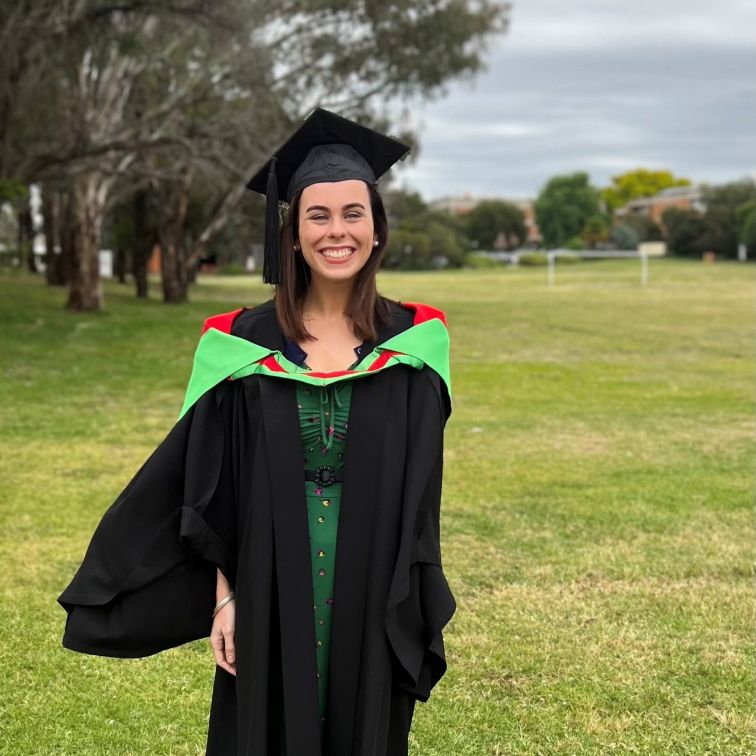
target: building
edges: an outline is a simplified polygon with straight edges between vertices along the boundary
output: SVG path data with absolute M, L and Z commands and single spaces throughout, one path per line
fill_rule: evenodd
M 619 220 L 630 215 L 642 215 L 649 218 L 662 228 L 662 216 L 664 211 L 670 208 L 677 208 L 683 210 L 692 210 L 705 213 L 705 205 L 703 201 L 703 190 L 697 186 L 679 186 L 663 190 L 652 197 L 634 199 L 615 211 L 614 216 Z

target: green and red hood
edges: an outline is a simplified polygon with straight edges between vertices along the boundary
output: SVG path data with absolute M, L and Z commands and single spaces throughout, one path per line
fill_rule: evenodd
M 427 304 L 400 302 L 402 306 L 414 312 L 413 325 L 378 345 L 368 354 L 363 357 L 354 369 L 327 373 L 308 370 L 288 360 L 280 350 L 272 349 L 230 333 L 233 322 L 242 309 L 214 316 L 206 320 L 194 358 L 193 368 L 179 418 L 208 390 L 225 379 L 236 379 L 255 374 L 260 374 L 322 386 L 340 380 L 361 378 L 398 364 L 405 364 L 419 370 L 426 365 L 435 371 L 444 382 L 451 402 L 451 386 L 449 360 L 449 336 L 444 312 Z

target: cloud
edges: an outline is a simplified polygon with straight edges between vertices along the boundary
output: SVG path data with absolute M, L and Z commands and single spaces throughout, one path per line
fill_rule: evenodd
M 740 178 L 756 167 L 756 142 L 752 135 L 756 116 L 756 84 L 751 72 L 756 69 L 756 5 L 730 0 L 714 5 L 674 0 L 658 5 L 642 0 L 633 4 L 572 2 L 570 16 L 565 16 L 565 5 L 554 0 L 531 0 L 515 8 L 511 31 L 492 48 L 487 72 L 472 84 L 451 86 L 448 98 L 416 109 L 412 124 L 421 134 L 421 151 L 415 164 L 396 172 L 400 182 L 419 190 L 427 198 L 466 192 L 483 195 L 532 196 L 554 174 L 587 169 L 597 185 L 608 183 L 612 174 L 637 167 L 666 168 L 697 181 L 719 181 Z

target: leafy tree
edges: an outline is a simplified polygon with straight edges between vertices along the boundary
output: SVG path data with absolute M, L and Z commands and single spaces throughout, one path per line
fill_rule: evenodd
M 666 170 L 655 171 L 639 168 L 619 175 L 612 176 L 612 185 L 602 190 L 601 196 L 609 211 L 612 212 L 633 199 L 653 196 L 664 189 L 676 186 L 686 186 L 691 184 L 690 180 L 686 178 L 675 178 L 671 172 Z
M 417 218 L 422 218 L 427 214 L 429 210 L 427 205 L 418 192 L 413 192 L 404 190 L 394 189 L 381 192 L 391 227 L 397 226 Z
M 639 236 L 634 227 L 626 223 L 622 223 L 614 227 L 611 232 L 610 238 L 619 249 L 628 250 L 633 250 L 637 249 L 640 242 Z
M 426 232 L 430 241 L 432 257 L 445 259 L 447 267 L 462 267 L 467 246 L 449 223 L 445 223 L 441 220 L 436 219 L 429 221 Z
M 600 214 L 596 214 L 587 219 L 580 235 L 583 240 L 589 249 L 595 249 L 598 243 L 609 239 L 611 224 L 609 219 L 605 216 Z
M 477 249 L 504 249 L 511 250 L 520 247 L 526 238 L 527 234 L 523 212 L 515 205 L 508 202 L 496 200 L 489 200 L 478 203 L 465 217 L 465 224 L 468 238 L 477 242 Z
M 423 269 L 432 267 L 433 252 L 429 236 L 424 233 L 400 228 L 390 232 L 388 243 L 383 261 L 383 267 L 391 269 Z
M 538 196 L 535 205 L 536 220 L 544 241 L 547 247 L 556 247 L 564 245 L 567 240 L 580 235 L 588 219 L 600 214 L 599 191 L 590 185 L 588 174 L 584 172 L 577 172 L 572 174 L 555 177 L 549 180 Z
M 705 225 L 702 242 L 708 248 L 725 257 L 732 258 L 737 257 L 737 247 L 742 235 L 744 221 L 748 213 L 748 207 L 756 201 L 756 184 L 751 178 L 714 187 L 707 187 L 704 191 L 704 202 L 706 206 Z
M 645 215 L 639 214 L 627 214 L 622 219 L 622 224 L 630 227 L 637 235 L 639 242 L 654 241 L 661 241 L 663 237 L 662 229 L 654 220 Z
M 0 180 L 51 181 L 67 194 L 60 245 L 71 252 L 69 307 L 80 311 L 104 307 L 97 258 L 105 216 L 112 203 L 146 190 L 158 211 L 157 232 L 164 250 L 164 298 L 183 301 L 193 262 L 229 221 L 245 194 L 244 184 L 253 171 L 317 103 L 378 128 L 392 129 L 375 112 L 388 98 L 397 101 L 433 96 L 454 78 L 470 78 L 482 68 L 487 39 L 507 28 L 508 7 L 493 0 L 475 0 L 365 3 L 293 1 L 284 5 L 243 0 L 174 0 L 170 2 L 25 0 L 23 4 L 3 4 L 0 16 Z M 188 209 L 195 183 L 208 187 L 210 212 L 203 230 L 192 229 Z
M 706 231 L 706 224 L 703 216 L 692 210 L 685 210 L 678 208 L 668 208 L 662 215 L 662 219 L 667 232 L 667 243 L 669 251 L 674 255 L 690 257 L 699 256 L 708 249 L 704 235 Z
M 739 218 L 740 234 L 740 240 L 746 247 L 749 254 L 756 254 L 756 203 L 752 202 L 748 203 L 744 203 L 740 208 Z
M 461 267 L 468 242 L 462 230 L 462 223 L 457 217 L 446 213 L 432 211 L 418 193 L 401 190 L 389 190 L 382 193 L 390 221 L 390 243 L 384 261 L 384 267 L 400 267 L 404 269 L 434 267 L 434 258 L 443 259 L 445 265 L 452 267 Z M 396 244 L 392 244 L 393 239 L 397 240 Z M 404 251 L 409 247 L 411 252 Z

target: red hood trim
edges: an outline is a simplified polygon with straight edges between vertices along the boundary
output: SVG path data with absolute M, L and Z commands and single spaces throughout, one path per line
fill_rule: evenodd
M 441 320 L 445 326 L 448 326 L 445 313 L 439 309 L 427 304 L 416 302 L 398 302 L 404 307 L 414 310 L 414 318 L 413 325 L 417 325 L 432 319 L 437 318 Z
M 236 317 L 242 312 L 244 308 L 240 308 L 229 312 L 212 316 L 205 320 L 200 336 L 204 334 L 209 328 L 214 328 L 226 334 L 230 334 L 232 325 Z

